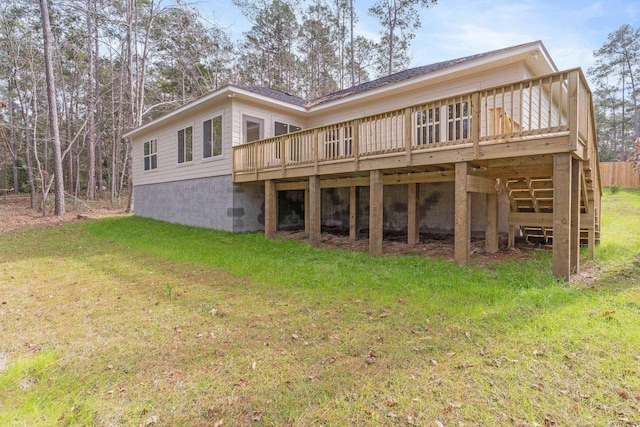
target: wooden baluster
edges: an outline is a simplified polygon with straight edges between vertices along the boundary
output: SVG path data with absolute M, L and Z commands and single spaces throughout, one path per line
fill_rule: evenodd
M 472 99 L 470 107 L 472 114 L 471 125 L 471 129 L 474 154 L 474 158 L 477 159 L 480 157 L 479 142 L 480 144 L 481 118 L 480 98 L 480 94 L 481 93 L 477 92 L 472 95 Z
M 358 171 L 359 169 L 359 162 L 360 142 L 361 144 L 360 137 L 361 134 L 360 129 L 361 119 L 356 119 L 358 120 L 353 121 L 352 136 L 352 145 L 354 162 L 355 166 L 355 170 Z
M 412 108 L 406 108 L 403 115 L 404 121 L 403 134 L 404 146 L 406 158 L 406 164 L 409 165 L 411 164 L 411 158 L 413 141 L 411 137 L 413 133 L 412 114 Z

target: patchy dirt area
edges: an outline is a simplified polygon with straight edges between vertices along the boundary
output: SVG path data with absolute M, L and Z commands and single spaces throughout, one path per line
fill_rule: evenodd
M 406 240 L 406 234 L 399 233 L 394 235 L 385 234 L 383 248 L 383 255 L 411 254 L 426 257 L 433 257 L 453 261 L 454 257 L 454 236 L 420 234 L 420 242 L 416 245 L 407 245 Z M 506 260 L 529 260 L 534 253 L 541 251 L 552 252 L 552 245 L 537 244 L 518 237 L 513 248 L 508 248 L 507 238 L 499 238 L 499 251 L 492 254 L 484 252 L 484 240 L 473 238 L 471 242 L 471 263 L 478 266 L 489 266 L 500 263 Z M 357 240 L 352 240 L 344 233 L 322 232 L 321 237 L 321 248 L 339 248 L 364 252 L 368 251 L 369 240 L 366 233 L 361 233 Z M 572 275 L 570 281 L 572 285 L 581 288 L 587 288 L 595 286 L 600 275 L 601 271 L 594 262 L 583 260 L 579 272 Z M 309 236 L 303 231 L 278 231 L 277 236 L 284 239 L 306 240 Z M 640 265 L 640 255 L 637 263 Z
M 385 234 L 383 249 L 383 254 L 387 255 L 406 254 L 412 254 L 427 257 L 437 257 L 453 261 L 454 255 L 454 241 L 453 236 L 421 234 L 420 241 L 417 245 L 407 245 L 406 236 L 400 233 L 392 235 Z M 471 239 L 471 259 L 480 264 L 488 264 L 499 262 L 504 259 L 526 259 L 533 250 L 550 250 L 551 247 L 530 244 L 526 242 L 517 242 L 516 248 L 507 248 L 507 238 L 501 238 L 499 242 L 499 252 L 492 254 L 484 253 L 484 239 Z M 361 234 L 357 240 L 352 240 L 345 234 L 323 232 L 321 236 L 321 247 L 328 248 L 339 248 L 364 252 L 368 251 L 369 240 L 365 234 Z M 304 240 L 308 238 L 307 234 L 302 231 L 279 231 L 276 236 L 287 239 Z
M 66 222 L 100 218 L 105 216 L 124 215 L 124 207 L 117 205 L 112 205 L 107 201 L 88 202 L 79 200 L 76 204 L 67 200 L 66 207 L 67 213 L 63 216 L 57 216 L 53 215 L 53 211 L 48 208 L 45 216 L 39 208 L 33 209 L 29 207 L 29 196 L 0 196 L 0 233 L 28 227 L 38 227 L 55 225 Z

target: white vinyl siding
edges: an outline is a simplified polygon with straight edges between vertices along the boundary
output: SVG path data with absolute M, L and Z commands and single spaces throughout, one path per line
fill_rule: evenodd
M 231 124 L 232 113 L 230 100 L 225 100 L 214 105 L 206 105 L 188 113 L 156 125 L 136 136 L 133 142 L 134 173 L 134 185 L 141 185 L 216 176 L 230 175 L 232 173 Z M 202 123 L 218 116 L 222 116 L 222 127 L 221 155 L 209 158 L 203 158 L 203 144 Z M 177 131 L 193 125 L 193 161 L 185 164 L 178 164 Z M 139 160 L 143 158 L 143 142 L 152 139 L 157 139 L 157 169 L 152 173 L 144 173 L 143 162 Z
M 360 102 L 354 101 L 346 107 L 335 108 L 327 110 L 312 111 L 309 115 L 308 128 L 321 126 L 325 124 L 336 123 L 385 112 L 440 99 L 445 99 L 454 95 L 466 93 L 526 78 L 524 75 L 525 69 L 523 62 L 511 65 L 491 69 L 460 78 L 451 77 L 445 80 L 434 83 L 427 83 L 396 90 L 390 93 L 380 95 L 373 100 L 369 98 Z M 442 126 L 446 126 L 446 113 L 441 111 Z
M 268 138 L 276 136 L 276 128 L 275 123 L 277 122 L 300 128 L 307 128 L 307 120 L 304 114 L 268 108 L 242 100 L 236 98 L 233 102 L 233 118 L 232 137 L 233 145 L 245 143 L 244 117 L 247 117 L 262 120 L 264 124 L 262 130 L 263 134 L 262 138 Z

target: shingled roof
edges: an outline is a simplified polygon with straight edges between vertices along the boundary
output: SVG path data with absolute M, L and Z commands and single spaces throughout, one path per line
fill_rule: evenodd
M 234 85 L 234 86 L 247 91 L 260 95 L 299 106 L 305 106 L 308 102 L 306 99 L 293 95 L 289 93 L 262 86 L 244 85 Z
M 268 97 L 295 105 L 308 108 L 329 102 L 376 89 L 381 87 L 428 74 L 457 65 L 517 48 L 532 43 L 527 43 L 455 59 L 409 69 L 405 70 L 370 81 L 311 100 L 306 100 L 300 97 L 284 92 L 266 87 L 258 86 L 236 85 L 240 88 L 256 94 Z
M 428 74 L 447 68 L 467 62 L 489 56 L 523 46 L 524 44 L 501 49 L 436 63 L 404 70 L 390 75 L 342 90 L 327 95 L 307 102 L 304 106 L 311 107 L 352 95 L 366 92 L 384 86 Z

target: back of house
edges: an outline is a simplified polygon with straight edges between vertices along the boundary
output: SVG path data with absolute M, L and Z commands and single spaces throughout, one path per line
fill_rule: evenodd
M 456 235 L 456 261 L 468 263 L 468 240 L 472 234 L 487 238 L 489 252 L 497 249 L 497 234 L 509 235 L 511 244 L 516 235 L 552 241 L 556 216 L 578 210 L 584 222 L 559 232 L 572 234 L 567 266 L 557 266 L 558 271 L 570 269 L 576 241 L 594 244 L 598 237 L 599 185 L 590 92 L 579 69 L 559 73 L 541 41 L 530 43 L 407 70 L 310 101 L 265 87 L 229 85 L 125 134 L 133 142 L 135 214 L 172 222 L 238 232 L 265 230 L 268 236 L 280 228 L 305 228 L 313 244 L 322 228 L 345 229 L 354 238 L 367 231 L 377 254 L 384 231 L 407 232 L 409 242 L 417 241 L 421 233 Z M 554 177 L 561 154 L 564 162 L 575 160 L 563 204 L 554 210 Z

